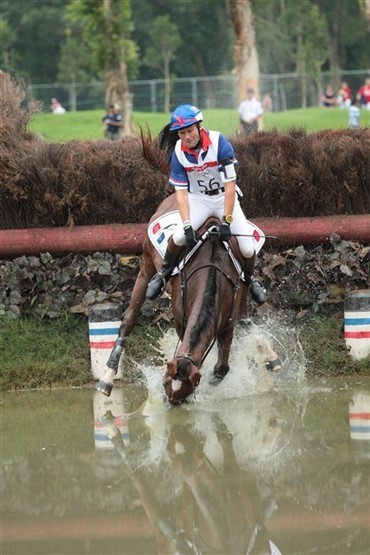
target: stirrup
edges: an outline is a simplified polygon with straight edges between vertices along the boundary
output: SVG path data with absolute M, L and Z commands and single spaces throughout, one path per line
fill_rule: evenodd
M 264 304 L 266 300 L 265 295 L 264 289 L 262 287 L 257 281 L 252 281 L 251 285 L 250 286 L 250 292 L 251 296 L 255 302 L 256 302 L 260 305 Z
M 146 297 L 149 300 L 153 300 L 161 293 L 162 293 L 165 287 L 166 283 L 166 281 L 162 273 L 156 273 L 150 281 L 147 288 Z

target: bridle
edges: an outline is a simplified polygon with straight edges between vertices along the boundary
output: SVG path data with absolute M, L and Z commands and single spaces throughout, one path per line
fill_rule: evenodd
M 180 273 L 182 297 L 182 310 L 181 337 L 182 337 L 186 327 L 186 322 L 185 311 L 187 299 L 187 288 L 189 280 L 199 271 L 205 268 L 214 268 L 219 276 L 219 286 L 223 276 L 230 283 L 233 289 L 234 293 L 229 315 L 228 320 L 230 320 L 233 313 L 233 311 L 236 295 L 240 287 L 241 279 L 239 275 L 237 281 L 233 280 L 232 276 L 224 270 L 224 260 L 221 267 L 220 267 L 213 263 L 202 264 L 193 269 L 189 274 L 186 274 L 186 264 L 181 268 Z M 203 356 L 200 363 L 196 363 L 191 353 L 181 354 L 183 353 L 176 353 L 174 359 L 184 358 L 187 359 L 199 369 L 208 355 L 216 340 L 218 331 L 220 330 L 222 310 L 218 310 L 218 320 L 214 337 Z M 199 240 L 203 243 L 208 240 L 212 242 L 219 239 L 218 226 L 212 225 L 202 236 Z M 218 291 L 218 295 L 217 306 L 221 308 L 222 294 L 220 285 L 217 289 Z M 176 351 L 180 342 L 179 338 Z

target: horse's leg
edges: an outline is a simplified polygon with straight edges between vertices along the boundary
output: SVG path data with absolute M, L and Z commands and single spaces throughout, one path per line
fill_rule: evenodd
M 234 326 L 230 326 L 226 331 L 217 335 L 218 355 L 218 359 L 216 364 L 210 377 L 209 382 L 212 385 L 218 385 L 225 377 L 229 371 L 229 358 L 232 341 L 233 340 Z
M 276 352 L 272 348 L 270 343 L 266 337 L 259 333 L 254 335 L 256 335 L 257 361 L 262 368 L 262 369 L 266 369 L 272 372 L 276 372 L 280 370 L 282 366 L 279 358 Z M 250 331 L 252 326 L 256 328 L 255 324 L 249 319 L 241 319 L 238 324 L 245 330 Z
M 238 320 L 242 320 L 247 318 L 248 316 L 248 289 L 243 282 L 242 289 L 241 301 L 240 303 L 238 315 Z
M 147 287 L 149 281 L 155 273 L 156 269 L 151 255 L 144 249 L 144 253 L 141 262 L 140 270 L 133 289 L 129 305 L 124 314 L 122 322 L 120 326 L 118 336 L 116 340 L 107 362 L 104 375 L 98 383 L 96 389 L 105 395 L 110 396 L 113 386 L 114 377 L 117 372 L 121 355 L 124 348 L 126 337 L 131 333 L 137 322 L 141 308 L 145 300 Z
M 279 358 L 276 352 L 272 348 L 268 340 L 264 337 L 258 337 L 257 340 L 258 361 L 263 368 L 268 370 L 272 372 L 278 372 L 281 368 L 281 363 Z

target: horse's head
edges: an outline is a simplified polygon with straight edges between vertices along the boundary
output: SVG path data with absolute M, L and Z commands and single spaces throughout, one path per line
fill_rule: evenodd
M 198 385 L 201 378 L 198 366 L 190 356 L 178 356 L 167 362 L 167 371 L 163 379 L 163 383 L 168 400 L 173 405 L 182 404 L 194 391 Z

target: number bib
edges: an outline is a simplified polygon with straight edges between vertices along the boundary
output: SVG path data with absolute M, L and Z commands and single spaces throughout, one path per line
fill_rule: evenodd
M 209 135 L 212 143 L 209 147 L 203 160 L 202 154 L 205 152 L 201 149 L 198 155 L 198 163 L 194 163 L 188 160 L 181 148 L 181 141 L 176 142 L 175 152 L 179 161 L 186 171 L 189 183 L 189 192 L 197 194 L 204 193 L 224 186 L 218 168 L 218 163 L 217 158 L 220 133 L 216 131 L 209 131 Z

